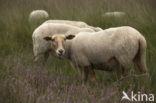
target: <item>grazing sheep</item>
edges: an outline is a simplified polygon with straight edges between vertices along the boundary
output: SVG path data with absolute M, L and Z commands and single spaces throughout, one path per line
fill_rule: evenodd
M 49 14 L 44 10 L 34 10 L 30 13 L 29 18 L 29 23 L 33 29 L 34 28 L 37 27 L 39 25 L 49 18 Z
M 57 23 L 70 24 L 70 25 L 82 28 L 90 28 L 94 30 L 96 32 L 103 30 L 99 27 L 96 27 L 90 26 L 84 22 L 80 21 L 76 21 L 62 20 L 48 20 L 43 23 Z
M 102 16 L 107 17 L 121 17 L 125 16 L 125 12 L 107 12 Z
M 59 57 L 63 56 L 71 61 L 74 67 L 83 69 L 84 71 L 84 81 L 87 81 L 88 73 L 92 76 L 92 81 L 96 81 L 94 70 L 95 69 L 99 69 L 108 71 L 117 70 L 118 68 L 122 69 L 123 76 L 125 72 L 125 71 L 129 66 L 129 65 L 133 63 L 136 65 L 137 71 L 138 69 L 141 73 L 145 73 L 147 72 L 146 61 L 146 41 L 144 37 L 135 29 L 131 27 L 127 26 L 122 26 L 124 27 L 119 27 L 107 29 L 99 32 L 95 32 L 91 33 L 87 32 L 82 32 L 78 33 L 75 38 L 75 35 L 59 35 L 47 36 L 43 38 L 46 39 L 44 40 L 51 41 L 53 52 L 56 52 L 57 56 Z M 72 40 L 67 41 L 69 40 L 68 39 L 74 39 Z
M 34 58 L 35 56 L 34 60 L 37 61 L 42 60 L 40 61 L 45 62 L 47 59 L 49 55 L 49 52 L 51 49 L 50 43 L 45 41 L 44 39 L 43 41 L 43 37 L 50 35 L 57 34 L 75 34 L 82 31 L 95 32 L 92 29 L 88 28 L 80 28 L 73 26 L 65 24 L 53 23 L 46 23 L 39 26 L 39 27 L 35 29 L 32 36 L 33 42 L 33 46 Z

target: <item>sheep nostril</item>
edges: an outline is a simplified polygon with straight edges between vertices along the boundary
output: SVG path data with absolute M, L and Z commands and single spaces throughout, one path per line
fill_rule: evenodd
M 59 49 L 59 53 L 62 54 L 63 52 L 62 48 L 60 51 Z

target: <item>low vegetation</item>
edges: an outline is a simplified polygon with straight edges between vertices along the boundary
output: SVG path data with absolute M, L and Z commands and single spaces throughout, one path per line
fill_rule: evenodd
M 1 0 L 0 3 L 0 59 L 0 103 L 121 103 L 122 92 L 124 89 L 128 94 L 132 91 L 137 92 L 139 91 L 143 93 L 156 93 L 156 68 L 156 52 L 156 27 L 156 6 L 155 8 L 156 3 L 155 0 L 11 0 Z M 87 82 L 89 84 L 83 85 L 80 71 L 71 67 L 68 61 L 64 60 L 60 60 L 55 58 L 49 58 L 47 63 L 42 67 L 37 64 L 33 63 L 32 40 L 32 33 L 33 31 L 30 27 L 28 20 L 29 13 L 35 9 L 42 9 L 46 10 L 49 14 L 51 19 L 59 19 L 78 20 L 83 21 L 93 26 L 98 26 L 104 29 L 112 27 L 127 25 L 134 27 L 144 35 L 147 41 L 148 48 L 147 49 L 147 64 L 150 75 L 150 79 L 146 80 L 148 78 L 142 77 L 130 77 L 125 80 L 120 81 L 116 76 L 116 73 L 111 73 L 103 71 L 96 71 L 96 73 L 98 84 L 94 84 L 91 82 Z M 101 16 L 106 12 L 111 11 L 122 11 L 126 13 L 125 17 L 120 18 L 108 17 Z M 123 101 L 122 103 L 127 103 L 127 101 Z M 133 65 L 131 68 L 133 69 Z

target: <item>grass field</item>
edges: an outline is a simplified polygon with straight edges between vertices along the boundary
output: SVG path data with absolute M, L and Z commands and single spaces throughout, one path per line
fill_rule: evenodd
M 155 0 L 1 0 L 0 3 L 0 103 L 121 103 L 129 103 L 126 101 L 121 102 L 122 92 L 123 90 L 129 93 L 132 91 L 146 93 L 151 93 L 156 94 L 156 4 Z M 150 82 L 149 80 L 146 82 L 145 78 L 130 78 L 127 80 L 120 82 L 116 82 L 117 79 L 115 73 L 110 73 L 102 71 L 96 71 L 98 85 L 95 85 L 89 81 L 87 85 L 82 85 L 82 78 L 81 74 L 78 70 L 71 67 L 68 61 L 63 60 L 59 60 L 55 58 L 50 57 L 44 67 L 39 66 L 33 62 L 32 41 L 32 31 L 28 22 L 28 16 L 30 12 L 35 9 L 43 9 L 47 11 L 50 15 L 50 19 L 58 19 L 79 20 L 83 21 L 93 26 L 98 26 L 104 29 L 111 27 L 124 26 L 126 25 L 134 27 L 144 35 L 147 41 L 147 62 L 148 70 L 150 74 Z M 122 11 L 126 13 L 126 16 L 122 18 L 108 18 L 101 16 L 106 12 L 110 11 Z

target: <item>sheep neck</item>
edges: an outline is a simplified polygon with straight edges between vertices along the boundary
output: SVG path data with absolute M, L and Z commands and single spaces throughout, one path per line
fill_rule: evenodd
M 71 55 L 71 46 L 72 42 L 71 44 L 72 41 L 70 40 L 68 40 L 65 45 L 66 45 L 65 52 L 66 50 L 65 57 L 65 58 L 70 59 Z

